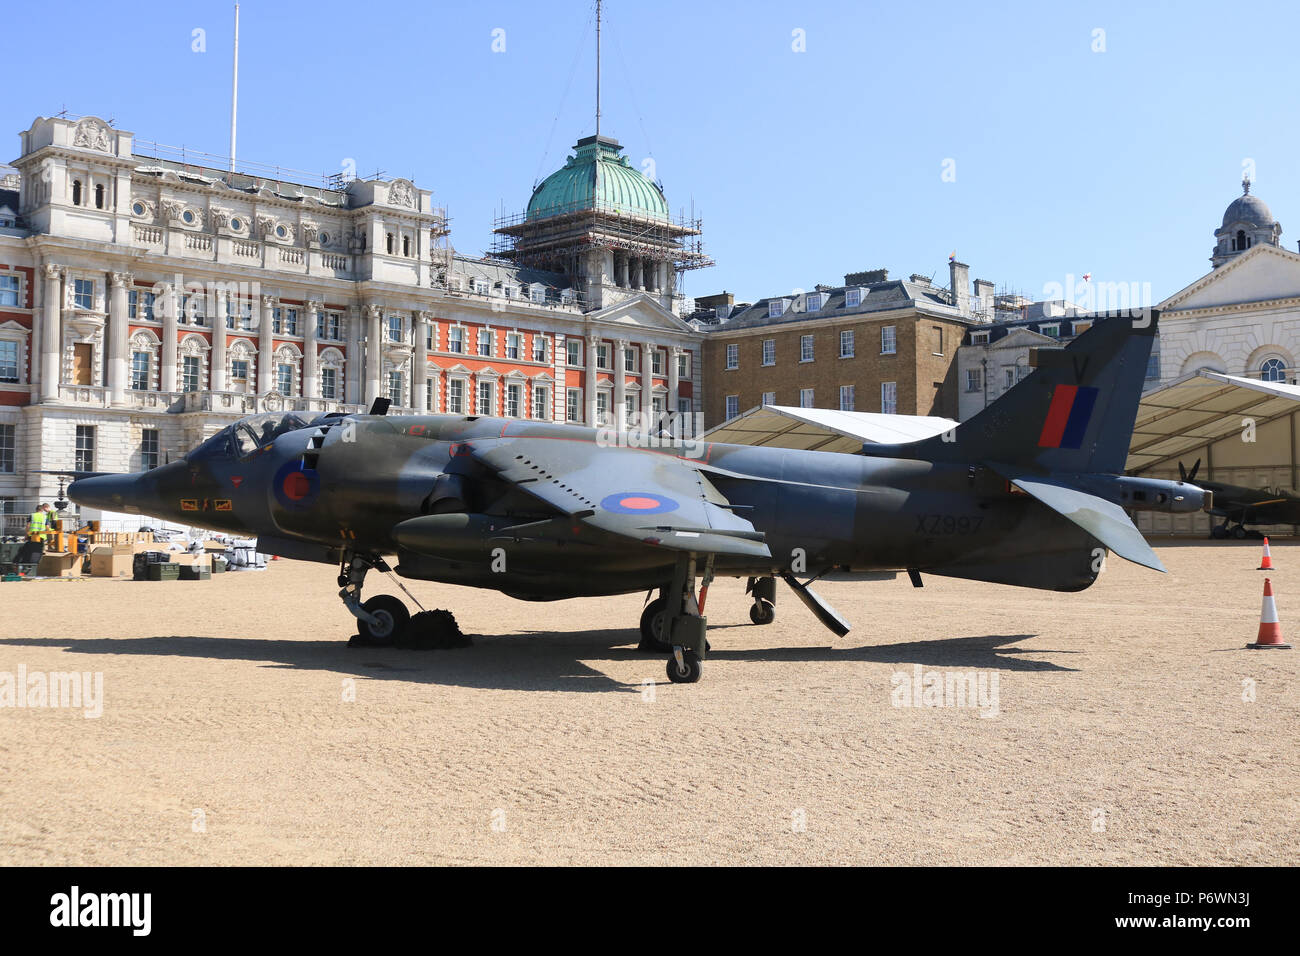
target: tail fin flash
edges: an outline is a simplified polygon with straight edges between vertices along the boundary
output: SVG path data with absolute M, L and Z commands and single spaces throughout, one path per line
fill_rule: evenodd
M 1091 327 L 1063 349 L 1031 349 L 1032 372 L 985 409 L 949 433 L 902 446 L 867 445 L 865 454 L 915 458 L 930 461 L 985 461 L 1019 465 L 1048 472 L 1123 473 L 1149 358 L 1157 332 L 1158 313 L 1155 309 L 1099 314 Z

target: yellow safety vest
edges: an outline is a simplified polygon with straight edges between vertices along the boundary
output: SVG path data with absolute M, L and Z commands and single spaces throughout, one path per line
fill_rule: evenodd
M 47 516 L 46 512 L 38 510 L 31 515 L 28 531 L 29 536 L 34 536 L 44 540 L 47 529 Z

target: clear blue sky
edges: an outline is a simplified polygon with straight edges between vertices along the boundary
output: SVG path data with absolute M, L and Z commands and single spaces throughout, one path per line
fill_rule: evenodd
M 977 276 L 1037 298 L 1045 284 L 1088 272 L 1098 281 L 1148 282 L 1157 301 L 1208 271 L 1213 228 L 1239 189 L 1245 159 L 1255 162 L 1255 188 L 1284 226 L 1283 243 L 1293 249 L 1300 236 L 1296 53 L 1300 3 L 926 3 L 608 0 L 602 131 L 621 140 L 635 165 L 652 156 L 674 212 L 695 205 L 716 267 L 687 274 L 688 295 L 727 289 L 745 300 L 840 281 L 844 272 L 887 266 L 894 277 L 924 272 L 947 284 L 947 255 L 955 250 Z M 325 173 L 354 157 L 360 171 L 409 176 L 449 208 L 457 250 L 475 255 L 489 248 L 494 215 L 523 210 L 535 180 L 558 167 L 576 138 L 594 132 L 592 2 L 249 2 L 241 5 L 239 156 Z M 18 4 L 7 14 L 10 54 L 0 112 L 14 158 L 20 129 L 60 109 L 110 118 L 142 139 L 227 153 L 233 3 L 141 2 L 109 17 L 101 3 L 67 2 L 52 6 Z M 195 28 L 206 30 L 206 53 L 191 52 Z M 505 30 L 505 53 L 493 52 L 493 30 Z M 944 160 L 954 159 L 955 182 L 943 182 Z M 794 52 L 794 30 L 803 30 L 806 52 Z

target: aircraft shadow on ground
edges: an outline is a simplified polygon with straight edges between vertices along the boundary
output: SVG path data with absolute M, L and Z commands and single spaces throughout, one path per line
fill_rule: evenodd
M 486 689 L 582 692 L 640 692 L 642 683 L 617 681 L 591 666 L 587 661 L 644 661 L 645 677 L 664 682 L 664 654 L 644 654 L 636 650 L 637 631 L 625 629 L 599 629 L 569 632 L 537 631 L 499 637 L 474 635 L 472 647 L 436 651 L 348 647 L 343 640 L 314 641 L 202 636 L 162 636 L 127 638 L 0 638 L 0 646 L 62 648 L 70 653 L 186 657 L 196 659 L 246 661 L 271 667 L 332 672 L 361 679 L 402 681 Z M 1036 636 L 1019 633 L 848 647 L 730 647 L 715 639 L 708 660 L 720 662 L 871 662 L 932 667 L 983 668 L 1022 672 L 1075 670 L 1049 662 L 1015 657 L 1017 653 L 1056 654 L 1077 652 L 1012 646 Z

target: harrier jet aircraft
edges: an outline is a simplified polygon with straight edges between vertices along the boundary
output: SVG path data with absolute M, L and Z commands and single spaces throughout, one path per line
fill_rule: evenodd
M 828 574 L 905 570 L 916 587 L 925 573 L 1063 591 L 1086 589 L 1097 578 L 1106 550 L 1155 570 L 1165 570 L 1124 509 L 1196 510 L 1208 497 L 1191 483 L 1121 476 L 1157 320 L 1152 312 L 1138 319 L 1117 315 L 1098 322 L 1064 349 L 1038 350 L 1032 373 L 972 419 L 946 434 L 904 445 L 865 445 L 859 455 L 658 439 L 643 448 L 611 431 L 514 419 L 459 415 L 387 416 L 382 401 L 369 414 L 261 415 L 231 424 L 178 460 L 141 474 L 80 477 L 67 492 L 83 506 L 142 513 L 258 538 L 261 552 L 340 565 L 340 596 L 367 643 L 388 644 L 411 617 L 404 601 L 388 594 L 361 599 L 369 570 L 391 571 L 385 557 L 397 555 L 396 573 L 406 578 L 482 587 L 530 602 L 638 592 L 656 593 L 641 615 L 642 649 L 669 653 L 667 676 L 679 684 L 698 681 L 707 649 L 702 590 L 717 576 L 748 577 L 757 624 L 772 620 L 776 576 L 782 578 L 823 624 L 842 636 L 849 626 L 808 584 Z

